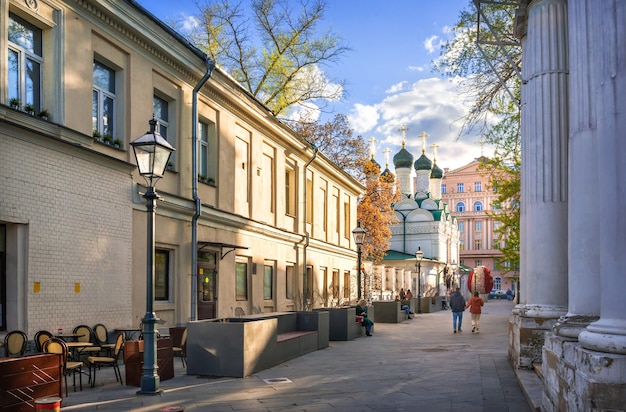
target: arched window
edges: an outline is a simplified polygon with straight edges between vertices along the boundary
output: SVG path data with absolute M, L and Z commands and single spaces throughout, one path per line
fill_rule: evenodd
M 502 281 L 501 277 L 497 276 L 493 279 L 494 284 L 493 287 L 494 290 L 501 290 L 502 285 Z
M 464 212 L 465 210 L 465 206 L 464 202 L 458 202 L 456 206 L 456 212 Z
M 483 206 L 482 202 L 478 201 L 477 200 L 474 204 L 473 210 L 476 212 L 479 212 L 483 210 Z

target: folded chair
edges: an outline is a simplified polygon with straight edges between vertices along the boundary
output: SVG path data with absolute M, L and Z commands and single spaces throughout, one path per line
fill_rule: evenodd
M 68 361 L 68 349 L 65 342 L 61 339 L 52 337 L 43 344 L 43 351 L 46 353 L 62 354 L 63 370 L 66 392 L 66 396 L 68 396 L 67 374 L 72 373 L 73 377 L 73 382 L 74 392 L 76 392 L 76 372 L 79 376 L 80 388 L 82 392 L 82 369 L 83 363 L 78 361 Z
M 179 356 L 181 359 L 184 368 L 185 366 L 186 368 L 186 344 L 187 332 L 187 328 L 185 328 L 182 334 L 181 339 L 180 346 L 176 347 L 176 346 L 172 348 L 175 356 Z
M 122 386 L 123 384 L 121 374 L 119 367 L 118 362 L 119 355 L 121 351 L 124 338 L 122 333 L 119 333 L 116 339 L 113 355 L 112 357 L 89 356 L 87 360 L 90 370 L 91 386 L 94 387 L 96 379 L 96 370 L 102 366 L 112 366 L 116 377 L 116 381 L 119 381 Z M 93 369 L 93 377 L 91 372 Z

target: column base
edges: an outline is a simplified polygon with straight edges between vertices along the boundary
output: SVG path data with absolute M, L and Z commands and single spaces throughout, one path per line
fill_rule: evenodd
M 542 411 L 551 412 L 569 411 L 574 412 L 621 410 L 626 403 L 626 383 L 623 376 L 623 372 L 626 368 L 626 356 L 609 354 L 588 350 L 579 342 L 569 340 L 558 336 L 552 333 L 547 333 L 545 340 L 542 368 L 543 384 Z
M 600 319 L 600 320 L 589 325 L 586 330 L 580 333 L 579 340 L 586 349 L 607 353 L 626 355 L 626 328 L 623 320 L 612 321 Z
M 571 315 L 568 314 L 560 318 L 555 324 L 553 329 L 556 334 L 561 337 L 573 340 L 577 340 L 580 333 L 585 330 L 588 325 L 598 320 L 599 316 L 593 316 Z

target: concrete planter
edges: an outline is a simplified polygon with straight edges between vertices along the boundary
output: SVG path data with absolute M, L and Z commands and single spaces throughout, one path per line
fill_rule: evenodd
M 327 308 L 317 309 L 314 311 L 327 311 L 329 315 L 329 341 L 346 341 L 354 339 L 361 336 L 363 328 L 361 324 L 356 322 L 356 311 L 355 307 L 345 307 L 341 308 Z
M 314 312 L 284 312 L 255 315 L 239 318 L 228 318 L 197 321 L 188 323 L 187 354 L 187 373 L 198 375 L 244 377 L 305 354 L 328 346 L 328 311 Z

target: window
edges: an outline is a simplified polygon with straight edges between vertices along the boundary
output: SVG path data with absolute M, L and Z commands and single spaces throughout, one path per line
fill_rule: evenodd
M 162 98 L 155 95 L 153 99 L 153 111 L 154 117 L 158 122 L 158 131 L 164 139 L 168 141 L 173 147 L 176 147 L 173 135 L 168 137 L 168 132 L 170 124 L 169 119 L 170 119 L 169 112 L 169 103 Z M 175 151 L 170 158 L 168 165 L 168 169 L 172 169 L 175 164 Z
M 288 265 L 290 266 L 286 266 L 286 296 L 285 294 L 286 299 L 293 299 L 293 291 L 294 271 L 295 269 L 293 265 Z
M 290 216 L 295 216 L 296 212 L 296 202 L 295 171 L 292 165 L 288 165 L 285 170 L 285 213 Z
M 248 299 L 248 263 L 246 262 L 240 261 L 236 263 L 235 267 L 236 273 L 236 301 L 244 301 Z
M 475 267 L 483 265 L 482 264 L 482 260 L 480 259 L 476 259 L 475 262 Z
M 482 243 L 480 239 L 476 239 L 475 241 L 474 239 L 474 250 L 481 250 Z
M 313 183 L 312 179 L 307 178 L 306 183 L 306 223 L 312 223 L 313 211 Z
M 459 250 L 465 250 L 464 244 L 464 240 L 459 240 Z
M 344 199 L 344 238 L 349 239 L 351 236 L 351 230 L 350 225 L 351 219 L 350 200 L 348 196 L 347 195 Z
M 274 262 L 265 262 L 264 269 L 264 280 L 263 295 L 265 300 L 269 300 L 273 299 L 273 287 L 274 281 L 273 283 L 274 271 Z
M 475 226 L 475 232 L 481 232 L 482 230 L 482 221 L 476 221 L 474 222 Z
M 350 298 L 350 272 L 345 270 L 344 275 L 343 283 L 344 289 L 343 287 L 344 292 L 343 296 L 346 300 Z
M 441 192 L 442 194 L 446 194 L 447 192 L 447 188 L 446 184 L 442 184 L 441 187 Z
M 0 331 L 7 331 L 7 297 L 6 288 L 7 284 L 6 263 L 6 232 L 7 226 L 0 223 Z
M 21 105 L 33 105 L 35 111 L 41 110 L 42 67 L 43 63 L 42 50 L 42 31 L 12 13 L 9 13 L 8 44 L 8 60 L 7 64 L 8 80 L 8 96 L 10 100 L 15 99 L 19 100 Z
M 458 224 L 458 228 L 460 232 L 463 232 L 464 230 L 464 225 L 465 227 L 464 223 L 466 222 L 462 221 L 459 221 Z
M 474 191 L 477 192 L 481 192 L 482 190 L 482 183 L 480 182 L 474 182 Z
M 480 212 L 483 211 L 483 206 L 482 202 L 478 201 L 476 201 L 473 206 L 473 210 L 476 212 Z
M 113 137 L 114 125 L 115 99 L 115 71 L 104 65 L 94 60 L 93 65 L 93 89 L 92 112 L 92 127 L 95 135 L 97 133 L 104 138 L 108 136 L 109 140 Z M 112 139 L 107 142 L 112 144 Z
M 463 193 L 464 191 L 464 183 L 458 183 L 457 186 L 457 192 L 459 193 Z
M 464 202 L 458 202 L 456 206 L 456 212 L 465 212 L 465 206 Z
M 494 281 L 493 288 L 495 290 L 501 290 L 502 286 L 502 281 L 501 277 L 497 276 L 495 278 L 494 276 L 493 283 Z
M 331 284 L 333 298 L 339 299 L 340 297 L 340 281 L 339 283 L 340 278 L 339 274 L 339 270 L 334 270 L 332 276 L 332 286 Z
M 218 163 L 217 152 L 217 140 L 215 123 L 202 121 L 198 123 L 198 157 L 199 161 L 198 172 L 200 178 L 210 184 L 214 184 L 217 180 L 217 167 Z
M 166 301 L 170 300 L 170 251 L 161 249 L 155 249 L 155 266 L 154 289 L 154 299 L 157 301 Z

